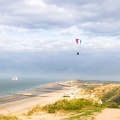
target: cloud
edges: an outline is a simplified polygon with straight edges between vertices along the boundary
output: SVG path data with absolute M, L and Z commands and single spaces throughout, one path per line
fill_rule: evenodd
M 112 2 L 111 0 L 101 1 L 102 2 L 96 1 L 91 1 L 93 2 L 86 1 L 82 1 L 82 2 L 77 0 L 73 2 L 74 1 L 69 2 L 71 1 L 66 0 L 63 2 L 59 1 L 47 0 L 37 1 L 39 0 L 25 0 L 17 1 L 17 2 L 13 0 L 14 1 L 9 2 L 5 2 L 1 1 L 2 8 L 1 6 L 0 11 L 0 13 L 2 17 L 1 16 L 0 24 L 4 24 L 10 26 L 14 26 L 22 28 L 35 29 L 41 28 L 45 29 L 56 28 L 60 28 L 71 27 L 76 25 L 80 27 L 82 23 L 82 28 L 83 30 L 88 28 L 89 31 L 97 30 L 97 32 L 106 32 L 104 31 L 113 32 L 119 30 L 120 26 L 119 21 L 119 17 L 118 13 L 119 9 L 120 9 L 118 4 L 116 4 L 120 1 Z M 101 27 L 101 23 L 102 25 L 103 23 L 102 28 Z M 101 5 L 98 4 L 102 3 L 101 4 Z M 105 7 L 108 6 L 110 7 Z
M 91 1 L 87 0 L 86 1 L 74 0 L 63 0 L 65 1 L 57 0 L 19 0 L 15 1 L 15 0 L 8 1 L 0 0 L 0 13 L 1 17 L 0 22 L 0 62 L 2 63 L 0 71 L 2 72 L 7 71 L 8 73 L 17 71 L 19 73 L 26 73 L 47 74 L 55 74 L 77 76 L 83 76 L 84 79 L 86 75 L 91 76 L 108 76 L 112 75 L 118 77 L 120 68 L 119 67 L 119 57 L 118 53 L 120 52 L 120 19 L 119 13 L 120 9 L 119 4 L 119 0 L 112 1 L 112 0 Z M 82 42 L 80 45 L 76 45 L 75 41 L 76 37 L 82 40 Z M 76 56 L 76 52 L 80 52 L 80 56 Z
M 120 22 L 118 21 L 114 22 L 116 21 L 108 21 L 102 22 L 104 21 L 100 21 L 98 22 L 90 22 L 84 23 L 80 26 L 84 29 L 89 30 L 93 33 L 97 32 L 98 33 L 102 35 L 102 34 L 105 35 L 103 34 L 114 35 L 119 35 L 119 30 Z
M 1 15 L 2 17 L 0 21 L 1 24 L 6 24 L 20 27 L 31 28 L 31 29 L 43 27 L 47 28 L 51 26 L 58 26 L 59 24 L 62 25 L 66 19 L 71 19 L 71 17 L 68 12 L 64 8 L 60 8 L 55 5 L 51 5 L 47 4 L 42 1 L 34 0 L 35 1 L 29 0 L 22 0 L 18 2 L 11 2 L 10 4 L 6 4 L 2 9 Z
M 66 0 L 63 2 L 59 1 L 47 0 L 37 1 L 39 0 L 26 0 L 16 1 L 12 0 L 11 2 L 6 1 L 1 1 L 0 3 L 2 7 L 0 8 L 0 12 L 1 16 L 0 23 L 2 27 L 2 31 L 6 31 L 6 27 L 10 31 L 27 32 L 32 31 L 41 31 L 38 29 L 52 30 L 60 29 L 58 30 L 60 31 L 64 31 L 64 35 L 69 33 L 65 33 L 65 29 L 69 29 L 70 32 L 71 29 L 71 33 L 69 34 L 76 34 L 75 30 L 73 33 L 72 32 L 71 28 L 78 29 L 77 32 L 79 31 L 83 31 L 85 33 L 82 33 L 90 36 L 91 35 L 99 35 L 103 36 L 106 35 L 110 35 L 114 36 L 119 35 L 120 27 L 119 17 L 118 13 L 119 9 L 120 9 L 118 4 L 117 4 L 119 1 L 114 2 L 110 0 L 102 1 L 101 2 L 97 1 L 91 1 L 93 2 L 85 1 L 79 1 L 77 0 L 73 2 L 74 1 L 69 2 L 71 1 Z M 110 7 L 105 7 L 108 6 Z

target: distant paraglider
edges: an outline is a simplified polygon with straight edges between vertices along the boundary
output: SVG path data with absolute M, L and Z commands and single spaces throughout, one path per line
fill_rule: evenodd
M 79 55 L 79 52 L 77 52 L 77 55 Z
M 81 44 L 82 40 L 76 39 L 76 44 Z M 77 55 L 79 55 L 79 52 L 77 52 Z

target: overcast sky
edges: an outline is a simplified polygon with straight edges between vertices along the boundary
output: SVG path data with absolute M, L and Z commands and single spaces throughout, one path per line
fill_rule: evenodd
M 0 77 L 3 77 L 16 75 L 20 77 L 27 77 L 32 76 L 53 78 L 74 79 L 89 79 L 116 80 L 120 80 L 120 17 L 119 13 L 120 9 L 120 0 L 69 0 L 0 0 L 0 64 Z M 75 41 L 76 37 L 82 40 L 81 44 L 76 44 Z M 81 54 L 76 55 L 77 51 Z

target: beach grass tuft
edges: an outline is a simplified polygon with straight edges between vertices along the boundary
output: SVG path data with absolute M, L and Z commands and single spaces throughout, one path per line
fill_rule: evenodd
M 39 112 L 41 111 L 41 109 L 40 105 L 37 105 L 33 107 L 33 108 L 29 110 L 27 114 L 24 114 L 28 116 L 29 116 Z
M 0 115 L 0 120 L 17 120 L 19 119 L 15 116 L 7 115 L 9 116 Z
M 7 109 L 3 107 L 0 109 L 3 109 L 7 111 L 8 113 L 8 115 L 6 115 L 0 114 L 0 120 L 17 120 L 19 119 L 15 116 L 13 116 L 11 112 Z

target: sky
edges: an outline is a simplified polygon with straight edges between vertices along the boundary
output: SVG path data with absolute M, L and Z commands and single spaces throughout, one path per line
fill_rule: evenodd
M 102 0 L 98 1 L 92 0 L 32 0 L 0 0 L 0 64 L 0 77 L 4 78 L 7 77 L 11 77 L 16 74 L 19 77 L 45 77 L 50 78 L 73 79 L 83 79 L 91 80 L 95 79 L 100 80 L 120 80 L 120 17 L 119 13 L 120 9 L 120 0 Z M 81 44 L 76 44 L 75 41 L 76 38 L 82 40 Z M 79 51 L 79 55 L 75 54 Z

